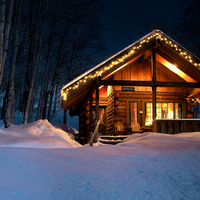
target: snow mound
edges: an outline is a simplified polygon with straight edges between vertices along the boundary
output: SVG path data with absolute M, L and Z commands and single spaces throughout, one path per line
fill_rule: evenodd
M 198 148 L 200 147 L 200 132 L 191 132 L 175 134 L 174 135 L 158 133 L 150 132 L 146 132 L 148 133 L 130 135 L 127 139 L 125 139 L 123 143 L 117 145 L 132 147 L 147 149 L 159 150 L 174 149 L 183 149 L 188 148 L 192 146 Z
M 5 129 L 0 129 L 0 147 L 18 147 L 39 148 L 72 148 L 81 147 L 81 145 L 75 141 L 70 138 L 68 134 L 64 131 L 58 128 L 56 128 L 49 123 L 48 120 L 39 120 L 34 122 L 26 124 L 18 125 L 13 125 L 9 128 Z

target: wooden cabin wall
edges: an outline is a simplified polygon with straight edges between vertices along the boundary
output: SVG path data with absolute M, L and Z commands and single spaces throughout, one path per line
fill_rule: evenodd
M 114 119 L 114 123 L 116 123 L 118 121 L 122 122 L 125 128 L 127 128 L 127 117 L 128 101 L 136 101 L 138 102 L 139 110 L 139 122 L 141 126 L 144 126 L 143 117 L 144 113 L 140 113 L 140 111 L 143 112 L 143 103 L 146 101 L 152 101 L 152 93 L 146 92 L 132 92 L 118 91 L 114 91 L 115 95 L 115 102 L 114 100 L 115 108 Z M 186 105 L 186 94 L 182 93 L 157 93 L 157 101 L 165 101 L 184 102 Z M 187 114 L 186 110 L 183 112 Z
M 114 77 L 114 80 L 134 80 L 147 81 L 151 81 L 152 79 L 151 63 L 147 60 L 145 62 L 141 62 L 137 61 L 126 66 L 120 70 L 115 73 L 113 77 Z M 178 81 L 181 82 L 184 80 L 182 79 L 165 67 L 157 67 L 156 72 L 156 77 L 158 81 L 167 81 L 174 82 Z M 177 88 L 169 87 L 171 88 L 158 87 L 157 90 L 157 92 L 178 92 L 183 93 L 187 92 L 187 88 Z M 152 88 L 150 87 L 135 86 L 135 91 L 144 91 L 142 92 L 152 91 Z M 122 86 L 114 86 L 114 90 L 122 91 L 121 90 Z
M 107 110 L 107 134 L 110 135 L 114 134 L 114 125 L 115 109 L 114 103 L 115 101 L 115 95 L 113 91 L 108 97 Z
M 80 105 L 79 122 L 79 141 L 81 144 L 85 144 L 89 142 L 90 138 L 90 133 L 93 132 L 94 132 L 95 126 L 94 122 L 96 121 L 93 118 L 93 113 L 92 100 L 92 96 L 87 99 L 88 100 L 83 101 Z
M 194 112 L 195 102 L 193 98 L 187 98 L 186 109 L 186 118 L 194 118 L 194 114 L 196 114 Z

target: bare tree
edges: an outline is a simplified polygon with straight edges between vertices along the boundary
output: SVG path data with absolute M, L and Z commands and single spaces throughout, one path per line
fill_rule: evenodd
M 21 6 L 22 0 L 17 0 L 15 4 L 15 7 L 18 12 L 14 13 L 17 14 L 14 16 L 13 25 L 12 30 L 13 28 L 13 41 L 12 54 L 12 58 L 10 71 L 9 84 L 8 97 L 8 101 L 6 110 L 5 123 L 5 128 L 9 127 L 10 125 L 11 119 L 12 117 L 12 123 L 14 120 L 14 104 L 15 100 L 14 99 L 15 95 L 14 84 L 15 75 L 15 71 L 17 56 L 18 47 L 19 35 L 20 24 L 21 12 L 22 4 Z
M 199 39 L 200 29 L 199 25 L 200 23 L 200 17 L 199 13 L 200 7 L 200 1 L 198 0 L 183 0 L 182 4 L 183 8 L 183 12 L 180 17 L 179 22 L 176 27 L 176 31 L 178 36 L 178 41 L 183 45 L 189 50 L 195 54 L 199 56 L 200 56 L 200 37 Z
M 36 31 L 34 42 L 35 40 L 35 43 L 33 53 L 33 62 L 32 60 L 33 65 L 32 74 L 31 73 L 30 87 L 28 92 L 28 96 L 27 100 L 26 105 L 24 116 L 24 123 L 25 125 L 28 121 L 28 114 L 31 102 L 31 98 L 33 94 L 33 90 L 36 74 L 39 57 L 40 50 L 42 46 L 42 41 L 45 24 L 46 23 L 47 11 L 48 0 L 44 0 L 46 1 L 40 1 L 37 17 L 36 24 L 36 28 L 35 33 Z M 38 33 L 38 23 L 40 19 L 39 18 L 41 15 L 42 10 L 43 6 L 45 9 L 45 13 L 44 15 L 42 27 L 40 33 Z M 38 42 L 38 46 L 37 44 Z
M 0 15 L 1 20 L 0 25 L 0 72 L 3 77 L 0 90 L 2 95 L 5 95 L 3 107 L 6 109 L 6 128 L 13 120 L 14 110 L 19 111 L 24 115 L 24 123 L 37 119 L 46 118 L 51 119 L 56 110 L 59 99 L 60 91 L 63 85 L 84 71 L 85 67 L 95 63 L 95 52 L 100 46 L 98 40 L 101 24 L 99 20 L 100 8 L 101 4 L 99 4 L 100 0 L 80 0 L 72 1 L 50 0 L 43 0 L 39 1 L 35 0 L 7 0 L 5 6 L 5 0 L 0 0 L 2 4 L 0 7 L 1 12 Z M 14 8 L 11 16 L 11 8 L 14 1 Z M 19 6 L 23 1 L 23 7 Z
M 7 53 L 8 42 L 10 29 L 11 23 L 12 14 L 13 10 L 13 4 L 14 0 L 9 0 L 7 11 L 6 13 L 6 9 L 5 0 L 1 0 L 0 3 L 0 86 L 1 84 L 3 75 L 3 71 L 6 57 Z

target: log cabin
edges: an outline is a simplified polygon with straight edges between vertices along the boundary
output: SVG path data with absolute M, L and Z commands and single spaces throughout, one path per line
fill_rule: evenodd
M 79 142 L 83 144 L 88 142 L 90 138 L 90 133 L 93 132 L 98 121 L 100 122 L 98 130 L 100 134 L 105 135 L 128 134 L 142 130 L 149 131 L 156 131 L 166 133 L 171 133 L 182 132 L 192 130 L 185 128 L 189 122 L 190 127 L 196 127 L 195 131 L 200 130 L 200 124 L 199 119 L 196 125 L 190 123 L 195 123 L 195 119 L 191 121 L 185 120 L 194 118 L 194 111 L 195 103 L 199 101 L 200 87 L 200 59 L 187 50 L 160 30 L 154 30 L 148 34 L 98 65 L 82 74 L 63 87 L 61 91 L 61 106 L 64 111 L 68 110 L 71 116 L 79 116 Z

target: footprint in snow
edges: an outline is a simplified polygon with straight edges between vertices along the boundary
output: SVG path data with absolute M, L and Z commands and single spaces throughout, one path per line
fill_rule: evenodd
M 57 193 L 55 191 L 51 190 L 50 192 L 50 196 L 53 197 L 57 197 Z
M 82 178 L 82 175 L 71 175 L 73 176 L 69 176 L 69 178 L 73 178 L 78 179 Z
M 83 191 L 89 191 L 90 189 L 86 187 L 81 187 L 79 188 L 78 189 L 78 190 Z
M 131 169 L 133 170 L 129 170 L 129 172 L 136 173 L 138 174 L 145 173 L 141 170 L 137 170 Z
M 91 185 L 91 183 L 89 182 L 82 182 L 83 185 Z
M 75 181 L 82 178 L 82 176 L 80 175 L 72 175 L 67 177 L 67 181 L 72 183 L 77 182 Z
M 16 195 L 22 194 L 21 193 L 21 191 L 12 191 L 11 194 Z

